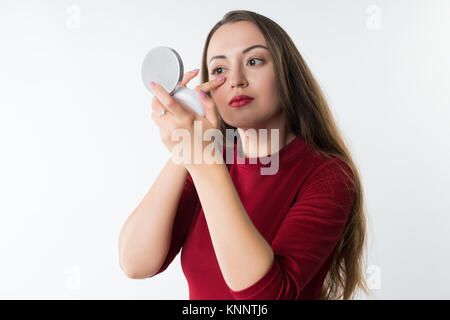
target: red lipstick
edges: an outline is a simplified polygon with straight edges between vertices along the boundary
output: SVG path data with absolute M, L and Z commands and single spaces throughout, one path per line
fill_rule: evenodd
M 245 105 L 251 102 L 254 98 L 246 95 L 238 95 L 240 96 L 235 96 L 229 101 L 229 105 L 232 107 L 240 107 Z

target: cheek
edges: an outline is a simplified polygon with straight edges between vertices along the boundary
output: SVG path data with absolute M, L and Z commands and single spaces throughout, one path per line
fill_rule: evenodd
M 277 82 L 275 77 L 271 77 L 269 81 L 266 82 L 266 88 L 265 88 L 267 95 L 271 97 L 273 99 L 279 99 L 279 95 Z
M 261 80 L 259 83 L 259 85 L 263 91 L 264 92 L 271 95 L 272 94 L 277 91 L 277 88 L 276 79 L 273 73 L 272 72 L 268 72 L 264 77 L 261 77 L 262 82 Z
M 227 101 L 225 101 L 226 97 L 224 91 L 220 89 L 222 88 L 218 88 L 210 91 L 211 92 L 211 96 L 212 98 L 218 106 L 222 105 L 225 103 L 227 103 Z
M 222 114 L 223 109 L 226 107 L 226 103 L 225 98 L 223 92 L 222 94 L 220 88 L 218 88 L 210 91 L 211 95 L 211 97 L 215 103 L 220 113 Z

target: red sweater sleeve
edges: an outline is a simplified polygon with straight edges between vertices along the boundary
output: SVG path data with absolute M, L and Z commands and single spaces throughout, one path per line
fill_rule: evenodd
M 353 204 L 354 194 L 353 189 L 346 180 L 343 173 L 339 174 L 335 169 L 339 170 L 339 166 L 331 166 L 325 165 L 308 180 L 313 182 L 304 184 L 297 194 L 295 201 L 288 211 L 278 231 L 271 244 L 274 254 L 274 260 L 270 268 L 262 278 L 250 286 L 240 291 L 229 290 L 235 299 L 244 300 L 272 300 L 299 299 L 301 292 L 316 275 L 333 251 L 345 227 Z
M 179 202 L 173 225 L 170 246 L 168 253 L 164 262 L 158 271 L 154 276 L 164 271 L 174 259 L 180 251 L 185 239 L 197 207 L 199 200 L 193 181 L 189 173 L 188 174 Z

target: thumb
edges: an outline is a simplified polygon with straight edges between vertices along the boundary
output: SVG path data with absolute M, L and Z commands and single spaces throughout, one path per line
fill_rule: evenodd
M 201 102 L 204 108 L 204 117 L 212 124 L 214 128 L 218 128 L 219 122 L 216 110 L 215 103 L 205 92 L 200 89 L 199 90 L 199 94 Z

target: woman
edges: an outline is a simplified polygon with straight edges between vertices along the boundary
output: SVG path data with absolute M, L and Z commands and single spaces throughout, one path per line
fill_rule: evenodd
M 366 241 L 366 223 L 363 208 L 363 193 L 358 172 L 342 139 L 319 86 L 290 38 L 280 26 L 266 17 L 250 11 L 230 11 L 216 24 L 208 35 L 203 52 L 201 85 L 196 87 L 205 110 L 205 116 L 201 117 L 180 105 L 157 83 L 153 88 L 152 118 L 159 127 L 163 142 L 171 152 L 177 143 L 171 139 L 171 133 L 178 129 L 187 130 L 192 136 L 210 129 L 220 129 L 226 146 L 232 145 L 232 163 L 216 161 L 230 150 L 224 147 L 222 154 L 215 152 L 208 161 L 175 163 L 169 160 L 145 197 L 125 223 L 119 239 L 120 266 L 129 277 L 138 279 L 151 277 L 165 270 L 182 248 L 181 264 L 189 285 L 190 299 L 352 299 L 359 288 L 368 291 L 363 272 L 363 254 Z M 263 160 L 276 155 L 280 164 L 274 174 L 262 175 Z M 252 129 L 268 129 L 268 140 L 259 137 L 260 149 L 256 148 L 257 142 L 245 134 Z M 229 99 L 243 94 L 252 98 L 239 108 Z M 226 129 L 236 129 L 237 139 L 228 140 Z M 196 76 L 194 72 L 184 75 L 183 85 Z M 207 148 L 202 141 L 200 150 Z M 193 122 L 201 123 L 200 130 Z

